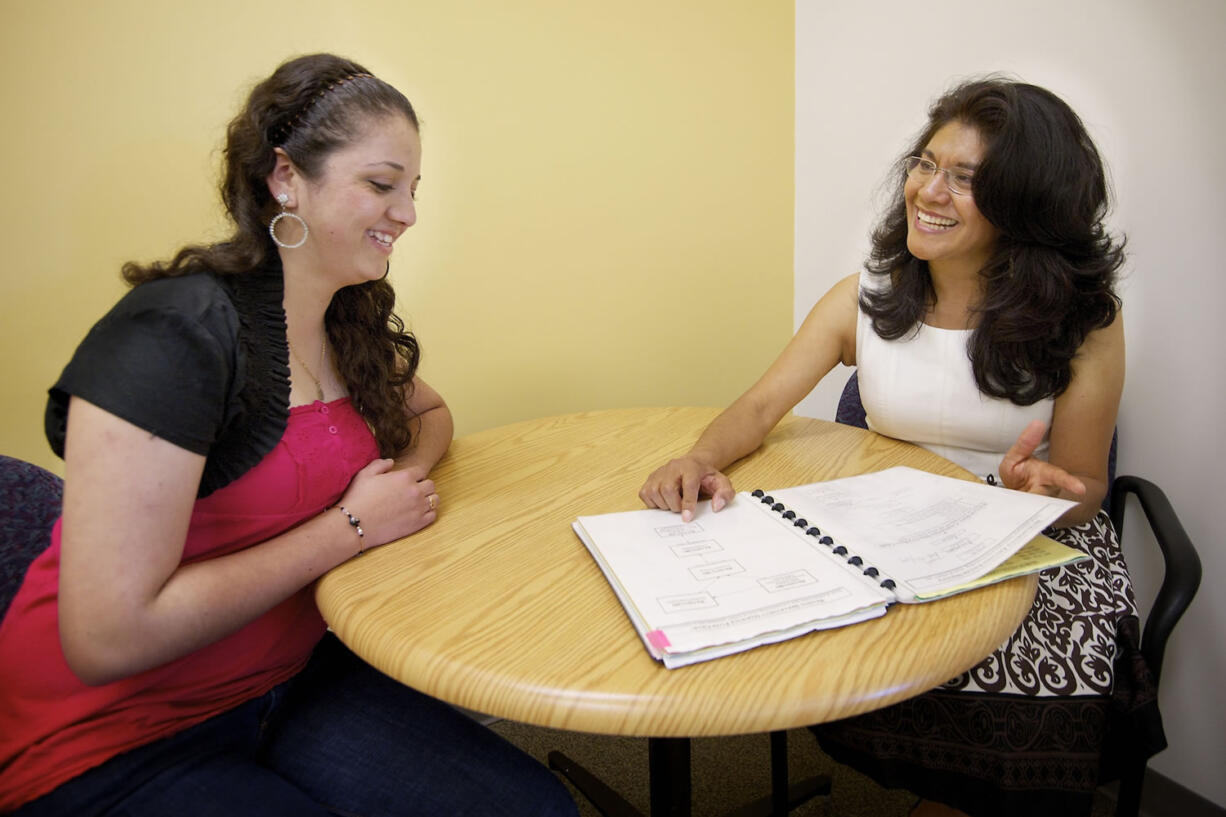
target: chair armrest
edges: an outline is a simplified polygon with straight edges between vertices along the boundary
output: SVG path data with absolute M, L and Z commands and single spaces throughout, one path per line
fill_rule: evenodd
M 1156 679 L 1160 676 L 1162 660 L 1167 639 L 1193 599 L 1201 582 L 1202 570 L 1197 552 L 1164 492 L 1155 484 L 1141 477 L 1126 475 L 1116 477 L 1111 490 L 1110 516 L 1118 535 L 1122 536 L 1125 509 L 1128 493 L 1136 496 L 1163 554 L 1165 569 L 1163 580 L 1144 627 L 1141 649 Z

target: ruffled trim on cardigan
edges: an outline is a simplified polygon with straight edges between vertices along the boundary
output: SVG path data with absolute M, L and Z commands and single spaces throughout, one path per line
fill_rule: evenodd
M 285 315 L 283 305 L 284 288 L 282 270 L 277 266 L 240 275 L 216 276 L 229 295 L 240 321 L 233 382 L 230 391 L 225 429 L 209 453 L 198 494 L 201 499 L 236 480 L 261 461 L 280 442 L 288 423 L 291 386 Z

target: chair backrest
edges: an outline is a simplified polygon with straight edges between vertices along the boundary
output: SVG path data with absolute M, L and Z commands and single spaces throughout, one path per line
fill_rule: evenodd
M 62 480 L 53 474 L 28 462 L 0 455 L 0 620 L 4 616 L 30 565 L 49 546 L 51 530 L 61 511 L 62 501 Z
M 835 422 L 867 429 L 866 413 L 861 401 L 858 385 L 858 371 L 853 370 L 843 389 L 836 411 Z

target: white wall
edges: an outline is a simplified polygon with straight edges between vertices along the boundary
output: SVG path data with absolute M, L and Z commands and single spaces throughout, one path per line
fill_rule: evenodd
M 1161 700 L 1170 747 L 1151 762 L 1151 767 L 1218 805 L 1226 806 L 1226 699 L 1218 692 L 1226 671 L 1226 598 L 1215 586 L 1226 574 L 1226 553 L 1220 545 L 1226 517 L 1218 473 L 1226 456 L 1220 425 L 1226 403 L 1226 376 L 1220 322 L 1226 302 L 1226 262 L 1221 247 L 1226 186 L 1226 121 L 1221 84 L 1226 75 L 1226 3 L 1210 0 L 1034 0 L 1025 4 L 987 0 L 950 0 L 937 6 L 895 0 L 797 0 L 795 324 L 835 280 L 859 269 L 878 203 L 876 194 L 890 163 L 923 125 L 927 104 L 953 81 L 975 73 L 1006 72 L 1057 92 L 1079 112 L 1109 164 L 1118 200 L 1111 224 L 1129 237 L 1130 259 L 1122 285 L 1128 354 L 1127 385 L 1121 409 L 1119 472 L 1142 474 L 1164 487 L 1201 554 L 1205 576 L 1201 592 L 1167 648 Z M 1129 524 L 1124 544 L 1144 610 L 1156 589 L 1162 567 Z M 836 370 L 797 410 L 811 416 L 832 417 L 844 375 Z

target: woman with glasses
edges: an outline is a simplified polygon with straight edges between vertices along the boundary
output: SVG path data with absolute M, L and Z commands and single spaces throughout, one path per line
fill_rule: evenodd
M 1106 232 L 1107 186 L 1102 161 L 1078 117 L 1061 99 L 1041 88 L 1004 79 L 970 80 L 940 98 L 930 107 L 928 125 L 898 165 L 896 200 L 877 226 L 865 271 L 841 280 L 815 305 L 797 333 L 765 374 L 707 428 L 690 452 L 651 473 L 639 494 L 647 505 L 693 515 L 699 495 L 709 495 L 717 512 L 735 493 L 722 468 L 755 450 L 776 423 L 838 363 L 856 367 L 868 425 L 883 434 L 918 444 L 1007 489 L 1058 495 L 1077 502 L 1058 522 L 1052 535 L 1093 559 L 1043 574 L 1032 611 L 1010 640 L 969 672 L 922 696 L 871 714 L 814 728 L 826 753 L 889 786 L 905 788 L 922 797 L 912 814 L 1088 814 L 1113 718 L 1147 712 L 1155 725 L 1149 734 L 1154 750 L 1164 747 L 1150 680 L 1138 653 L 1135 604 L 1117 538 L 1100 506 L 1108 490 L 1108 459 L 1124 377 L 1124 337 L 1114 279 L 1123 261 L 1122 242 Z

